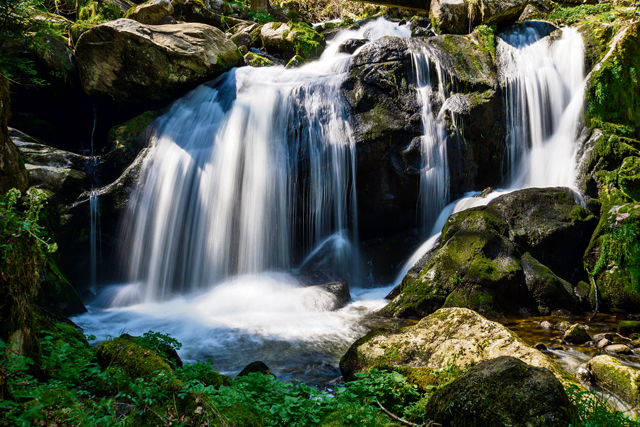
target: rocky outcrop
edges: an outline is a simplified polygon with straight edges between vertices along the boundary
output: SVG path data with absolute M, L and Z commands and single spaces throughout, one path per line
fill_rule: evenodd
M 560 382 L 548 369 L 531 366 L 515 358 L 508 356 L 503 356 L 482 362 L 451 383 L 434 392 L 424 409 L 431 420 L 444 426 L 486 426 L 541 427 L 555 425 L 569 425 L 574 418 L 575 409 Z
M 132 19 L 146 25 L 157 25 L 161 23 L 162 19 L 173 14 L 174 10 L 173 6 L 170 0 L 150 0 L 128 10 L 124 17 L 125 18 Z
M 468 13 L 469 7 L 466 0 L 433 0 L 431 4 L 430 16 L 435 29 L 438 33 L 453 34 L 465 34 L 469 32 L 469 24 Z
M 488 320 L 472 310 L 461 308 L 443 308 L 424 318 L 415 325 L 397 331 L 376 329 L 354 343 L 340 361 L 340 369 L 345 379 L 349 381 L 355 379 L 354 373 L 366 372 L 375 365 L 382 364 L 393 366 L 427 367 L 438 369 L 453 365 L 463 368 L 502 356 L 512 356 L 532 366 L 547 369 L 564 384 L 575 383 L 575 379 L 547 356 L 528 346 L 515 334 L 500 324 Z
M 491 201 L 487 206 L 469 209 L 450 216 L 443 228 L 441 242 L 420 271 L 410 272 L 392 293 L 393 300 L 381 312 L 384 316 L 405 317 L 423 317 L 441 307 L 468 307 L 491 316 L 514 311 L 521 307 L 545 313 L 557 309 L 570 309 L 577 306 L 577 299 L 555 275 L 568 281 L 575 281 L 582 269 L 581 256 L 597 221 L 593 214 L 575 202 L 572 191 L 565 188 L 521 190 L 501 196 Z M 523 275 L 523 263 L 526 271 Z
M 448 160 L 451 173 L 451 192 L 454 197 L 473 189 L 481 190 L 500 181 L 500 163 L 503 151 L 504 131 L 502 102 L 497 91 L 497 82 L 492 58 L 488 50 L 472 36 L 443 36 L 426 39 L 406 40 L 388 37 L 370 43 L 362 47 L 353 59 L 349 77 L 343 82 L 342 91 L 348 106 L 349 121 L 354 132 L 357 152 L 357 183 L 360 236 L 365 240 L 385 236 L 414 227 L 421 166 L 420 136 L 423 132 L 420 105 L 417 98 L 415 73 L 412 52 L 426 55 L 432 87 L 438 87 L 438 75 L 435 71 L 439 66 L 453 93 L 444 107 L 435 95 L 432 100 L 432 110 L 437 111 L 443 109 L 447 122 L 447 140 Z M 464 129 L 456 124 L 454 116 L 465 123 Z M 393 217 L 393 221 L 380 220 Z M 381 164 L 380 159 L 389 159 Z
M 121 19 L 91 28 L 81 36 L 76 49 L 81 81 L 86 92 L 94 97 L 107 97 L 117 101 L 133 103 L 149 100 L 166 100 L 174 98 L 198 82 L 214 77 L 239 63 L 242 57 L 235 44 L 226 38 L 220 30 L 203 24 L 181 24 L 161 26 L 148 26 L 129 19 Z

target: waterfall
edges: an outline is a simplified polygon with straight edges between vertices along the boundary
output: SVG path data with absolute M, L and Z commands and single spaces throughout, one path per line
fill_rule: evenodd
M 562 29 L 558 38 L 557 33 L 548 35 L 556 28 L 544 22 L 526 22 L 499 35 L 497 49 L 501 85 L 505 88 L 506 100 L 508 160 L 508 181 L 513 188 L 563 186 L 575 187 L 576 149 L 576 140 L 582 115 L 585 85 L 584 78 L 584 48 L 582 38 L 575 28 Z
M 100 215 L 99 199 L 95 191 L 91 191 L 89 195 L 90 217 L 90 289 L 93 293 L 97 292 L 98 273 L 99 261 L 101 257 L 101 238 Z
M 430 74 L 430 57 L 427 49 L 423 47 L 412 52 L 413 63 L 416 75 L 416 88 L 421 109 L 421 118 L 423 126 L 423 134 L 421 138 L 421 147 L 422 167 L 420 177 L 420 189 L 418 207 L 419 224 L 424 234 L 430 230 L 439 214 L 449 201 L 449 174 L 446 145 L 446 133 L 443 115 L 433 111 L 432 102 L 432 97 L 436 96 L 441 106 L 446 99 L 445 74 L 440 65 L 436 62 L 436 71 L 438 79 L 438 88 L 434 91 Z
M 237 275 L 290 269 L 327 242 L 337 249 L 320 263 L 352 282 L 358 279 L 357 220 L 355 186 L 355 148 L 340 91 L 350 60 L 349 54 L 336 54 L 339 41 L 351 37 L 379 37 L 398 31 L 398 26 L 379 19 L 357 31 L 345 31 L 328 48 L 321 60 L 297 69 L 243 67 L 230 71 L 215 81 L 199 87 L 174 104 L 159 121 L 152 142 L 152 153 L 143 170 L 143 185 L 133 199 L 124 231 L 129 280 L 146 284 L 146 300 L 163 300 L 173 293 L 201 289 Z

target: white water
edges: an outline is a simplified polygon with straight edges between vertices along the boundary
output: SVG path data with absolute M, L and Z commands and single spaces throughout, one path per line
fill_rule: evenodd
M 97 287 L 99 264 L 101 257 L 101 233 L 99 197 L 94 191 L 91 191 L 89 196 L 90 216 L 90 290 L 95 294 L 97 291 Z
M 126 228 L 126 253 L 130 260 L 130 283 L 105 289 L 86 314 L 73 319 L 100 340 L 125 332 L 139 334 L 152 330 L 170 334 L 185 344 L 180 354 L 187 361 L 212 358 L 217 369 L 232 375 L 257 358 L 267 363 L 280 378 L 322 382 L 339 375 L 336 362 L 352 342 L 371 328 L 371 313 L 385 305 L 383 298 L 392 287 L 371 290 L 353 289 L 354 302 L 341 310 L 329 311 L 336 301 L 322 289 L 303 288 L 289 274 L 270 272 L 304 266 L 334 270 L 354 283 L 360 277 L 356 230 L 356 212 L 354 148 L 338 90 L 350 63 L 350 55 L 336 53 L 338 44 L 349 37 L 374 39 L 388 34 L 408 37 L 409 28 L 378 20 L 357 31 L 344 31 L 328 46 L 321 60 L 296 70 L 240 68 L 209 85 L 201 86 L 173 106 L 157 127 L 153 153 L 145 167 L 145 186 L 141 188 Z M 547 92 L 545 102 L 555 109 L 550 119 L 531 120 L 530 115 L 544 110 L 509 108 L 511 156 L 512 182 L 509 190 L 534 185 L 543 178 L 548 185 L 572 185 L 573 163 L 571 155 L 581 108 L 577 108 L 580 88 L 564 75 L 573 72 L 552 61 L 576 38 L 569 33 L 550 47 L 546 40 L 517 48 L 526 49 L 541 43 L 548 47 L 530 50 L 554 66 L 537 76 L 538 83 L 517 91 L 529 70 L 513 47 L 499 41 L 498 55 L 512 55 L 513 68 L 502 70 L 504 81 L 511 85 L 509 102 L 516 103 L 516 96 L 527 98 L 552 81 L 562 89 L 560 98 Z M 496 191 L 485 198 L 468 197 L 447 205 L 449 185 L 443 118 L 431 109 L 431 96 L 447 97 L 444 88 L 430 85 L 427 52 L 414 52 L 419 100 L 423 100 L 423 169 L 419 210 L 423 227 L 434 225 L 432 235 L 412 257 L 395 280 L 398 284 L 412 265 L 433 246 L 449 214 L 487 203 L 501 193 Z M 543 163 L 562 158 L 569 162 L 550 172 L 538 163 L 551 153 Z M 441 70 L 435 69 L 441 86 L 445 82 Z M 295 216 L 304 218 L 300 224 L 293 221 Z M 519 128 L 527 129 L 518 140 Z M 531 132 L 537 122 L 541 128 Z

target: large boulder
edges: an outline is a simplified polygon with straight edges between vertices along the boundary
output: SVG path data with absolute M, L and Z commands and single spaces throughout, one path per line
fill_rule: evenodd
M 86 93 L 96 97 L 108 97 L 118 101 L 134 103 L 149 100 L 168 100 L 176 97 L 199 82 L 210 79 L 236 65 L 241 61 L 242 57 L 235 44 L 226 38 L 220 30 L 203 24 L 182 24 L 159 26 L 148 26 L 129 19 L 120 19 L 92 28 L 81 36 L 76 47 L 76 56 L 79 67 L 81 80 Z
M 469 12 L 468 14 L 469 7 L 466 0 L 433 0 L 431 4 L 430 16 L 435 29 L 438 33 L 455 34 L 465 34 L 469 32 Z
M 569 425 L 573 420 L 575 410 L 562 385 L 548 369 L 531 366 L 515 358 L 508 356 L 503 356 L 480 363 L 473 367 L 465 374 L 451 383 L 434 392 L 424 409 L 431 420 L 444 426 L 495 427 L 509 426 L 516 427 L 541 427 L 555 425 L 560 426 Z
M 450 216 L 442 230 L 442 236 L 438 249 L 432 252 L 419 271 L 411 270 L 390 296 L 394 299 L 381 312 L 384 316 L 405 317 L 423 317 L 442 306 L 471 308 L 491 316 L 518 311 L 522 306 L 544 313 L 557 309 L 575 309 L 578 300 L 559 278 L 569 281 L 576 280 L 582 270 L 582 255 L 597 221 L 593 214 L 575 202 L 573 192 L 566 188 L 521 190 L 497 197 L 486 206 L 469 209 Z M 524 258 L 525 275 L 521 259 Z
M 349 123 L 354 132 L 357 160 L 356 178 L 358 198 L 359 232 L 363 240 L 389 236 L 416 226 L 415 209 L 419 192 L 421 160 L 422 110 L 417 98 L 414 55 L 426 55 L 425 64 L 429 66 L 432 87 L 437 88 L 439 75 L 433 71 L 439 66 L 446 81 L 455 81 L 460 91 L 452 94 L 444 106 L 437 95 L 432 98 L 432 111 L 443 111 L 446 121 L 448 161 L 451 173 L 451 192 L 453 198 L 471 190 L 480 190 L 501 181 L 500 164 L 504 150 L 504 126 L 502 101 L 497 90 L 497 81 L 492 57 L 482 44 L 470 36 L 443 36 L 426 39 L 418 38 L 409 40 L 392 37 L 385 37 L 363 46 L 353 58 L 349 76 L 342 85 L 342 92 L 347 102 Z M 455 114 L 463 120 L 466 127 L 456 127 L 452 118 Z
M 156 25 L 160 24 L 163 18 L 167 16 L 171 16 L 174 12 L 173 6 L 170 0 L 151 0 L 131 8 L 127 12 L 124 16 L 125 18 L 132 19 L 144 24 L 151 25 Z
M 345 379 L 349 381 L 355 379 L 354 373 L 365 372 L 376 365 L 383 364 L 393 366 L 428 367 L 434 369 L 441 369 L 451 365 L 466 368 L 487 360 L 502 356 L 512 356 L 530 365 L 547 369 L 564 384 L 575 384 L 575 379 L 547 356 L 525 344 L 517 335 L 498 323 L 488 320 L 472 310 L 461 308 L 444 308 L 424 318 L 415 325 L 395 331 L 380 329 L 375 329 L 352 345 L 340 361 L 340 369 Z
M 262 26 L 260 33 L 263 45 L 268 54 L 276 55 L 280 55 L 287 61 L 295 55 L 299 55 L 306 59 L 320 56 L 326 44 L 325 38 L 306 23 L 291 23 L 271 22 Z
M 614 357 L 606 355 L 600 355 L 590 360 L 587 365 L 594 382 L 607 391 L 615 395 L 633 408 L 640 403 L 640 370 L 624 365 L 617 361 Z

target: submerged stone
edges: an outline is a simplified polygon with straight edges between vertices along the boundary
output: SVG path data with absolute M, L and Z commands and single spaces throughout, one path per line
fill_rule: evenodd
M 591 341 L 591 337 L 588 333 L 583 325 L 578 324 L 574 324 L 568 329 L 566 331 L 563 336 L 563 340 L 569 343 L 576 344 L 583 344 L 589 341 Z

